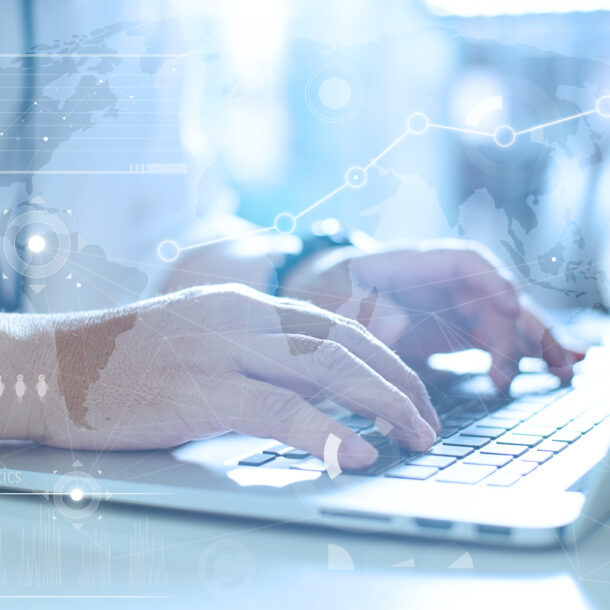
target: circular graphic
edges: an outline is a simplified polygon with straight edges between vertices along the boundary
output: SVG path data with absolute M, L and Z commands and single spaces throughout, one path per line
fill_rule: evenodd
M 7 225 L 3 238 L 3 252 L 6 261 L 16 272 L 31 279 L 40 279 L 48 277 L 58 272 L 68 259 L 71 251 L 71 239 L 69 231 L 63 222 L 53 215 L 38 211 L 32 211 L 20 215 L 15 218 Z
M 241 593 L 249 587 L 254 579 L 256 569 L 253 555 L 245 545 L 237 540 L 229 539 L 215 542 L 206 547 L 200 557 L 198 568 L 199 576 L 207 590 L 212 593 L 224 597 L 232 597 Z
M 362 107 L 365 95 L 364 83 L 358 74 L 350 67 L 340 64 L 329 64 L 319 68 L 312 74 L 307 83 L 305 93 L 306 102 L 311 112 L 319 119 L 326 122 L 342 122 L 352 119 Z
M 296 226 L 296 218 L 289 213 L 283 212 L 278 215 L 275 219 L 274 223 L 274 227 L 277 232 L 283 234 L 290 234 L 295 230 Z
M 367 175 L 366 171 L 362 168 L 356 166 L 349 169 L 346 173 L 345 177 L 347 185 L 353 188 L 360 188 L 364 186 L 367 181 Z
M 158 245 L 157 252 L 160 259 L 165 262 L 172 262 L 176 260 L 179 256 L 180 252 L 180 247 L 175 241 L 171 240 L 164 240 Z
M 334 76 L 323 81 L 318 91 L 318 95 L 321 103 L 327 108 L 334 111 L 339 110 L 348 105 L 351 97 L 351 88 L 348 82 L 342 78 Z
M 596 108 L 599 115 L 605 118 L 610 118 L 610 96 L 608 95 L 600 98 L 597 103 Z
M 75 487 L 70 493 L 70 498 L 75 502 L 79 502 L 84 498 L 84 494 L 83 490 L 77 487 Z
M 85 472 L 75 471 L 62 476 L 58 481 L 53 490 L 53 500 L 59 512 L 65 517 L 72 520 L 81 520 L 87 518 L 98 508 L 101 498 L 101 490 L 95 478 Z
M 514 129 L 510 126 L 506 125 L 498 126 L 494 132 L 493 138 L 497 145 L 504 148 L 509 147 L 514 143 L 516 139 L 516 135 Z
M 30 251 L 37 254 L 42 252 L 46 246 L 46 240 L 40 235 L 34 235 L 28 239 L 27 246 Z
M 424 133 L 428 130 L 429 126 L 429 119 L 424 113 L 418 112 L 410 114 L 407 120 L 407 126 L 410 132 L 416 135 L 420 135 Z

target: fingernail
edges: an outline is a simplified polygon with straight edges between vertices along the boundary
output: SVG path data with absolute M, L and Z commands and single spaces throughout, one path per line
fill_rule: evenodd
M 357 436 L 352 436 L 343 440 L 339 449 L 339 461 L 342 468 L 354 469 L 363 468 L 372 464 L 378 459 L 378 452 L 373 446 Z

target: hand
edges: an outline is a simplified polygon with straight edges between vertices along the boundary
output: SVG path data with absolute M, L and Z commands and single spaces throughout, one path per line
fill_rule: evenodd
M 37 353 L 36 373 L 45 373 L 48 385 L 45 403 L 37 408 L 38 398 L 33 392 L 27 407 L 33 415 L 30 437 L 53 446 L 90 449 L 140 449 L 170 447 L 191 440 L 214 436 L 231 430 L 261 437 L 272 437 L 323 458 L 325 442 L 331 433 L 341 439 L 338 460 L 343 467 L 362 468 L 378 458 L 374 448 L 311 404 L 327 397 L 350 410 L 373 419 L 380 417 L 392 426 L 389 435 L 406 447 L 424 451 L 433 443 L 439 424 L 424 387 L 417 375 L 358 323 L 305 303 L 271 297 L 239 285 L 223 285 L 186 290 L 116 310 L 75 315 L 15 317 L 15 322 L 29 327 L 13 334 L 10 347 L 13 361 L 21 359 L 23 370 Z
M 490 254 L 480 246 L 456 240 L 429 242 L 420 248 L 388 248 L 375 254 L 365 254 L 353 248 L 327 251 L 297 268 L 288 276 L 283 292 L 287 295 L 310 300 L 319 306 L 358 320 L 406 361 L 414 366 L 424 363 L 432 353 L 451 352 L 473 347 L 488 351 L 492 357 L 491 378 L 498 388 L 505 391 L 517 373 L 519 360 L 524 356 L 542 357 L 551 371 L 567 382 L 572 378 L 572 365 L 585 355 L 565 348 L 559 343 L 548 326 L 525 298 L 519 296 L 512 281 Z

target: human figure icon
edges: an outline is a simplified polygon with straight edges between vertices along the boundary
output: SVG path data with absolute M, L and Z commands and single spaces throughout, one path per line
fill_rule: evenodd
M 3 383 L 1 375 L 0 376 L 0 396 L 2 396 L 4 392 L 5 388 L 5 384 Z
M 48 385 L 44 374 L 40 374 L 38 377 L 38 381 L 36 385 L 36 391 L 39 397 L 41 403 L 43 402 L 48 390 Z
M 21 403 L 27 389 L 27 387 L 23 379 L 23 375 L 19 373 L 16 377 L 16 382 L 14 386 L 15 392 L 19 403 Z

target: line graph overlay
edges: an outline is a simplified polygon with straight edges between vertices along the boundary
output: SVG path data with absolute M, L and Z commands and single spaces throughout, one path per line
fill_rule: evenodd
M 507 148 L 513 145 L 519 136 L 596 114 L 604 118 L 610 118 L 610 95 L 605 95 L 598 99 L 595 108 L 548 122 L 539 124 L 517 131 L 511 125 L 499 125 L 493 132 L 489 132 L 471 128 L 430 122 L 428 116 L 421 112 L 414 112 L 407 117 L 407 129 L 367 164 L 363 167 L 355 166 L 346 171 L 344 183 L 319 199 L 295 215 L 285 212 L 278 214 L 272 226 L 185 246 L 181 246 L 173 240 L 165 240 L 159 244 L 157 251 L 159 258 L 164 262 L 175 262 L 182 251 L 192 250 L 219 243 L 238 239 L 275 230 L 279 234 L 289 234 L 295 230 L 298 220 L 347 188 L 357 189 L 365 185 L 368 171 L 409 135 L 419 136 L 433 129 L 462 133 L 492 139 L 499 148 Z

